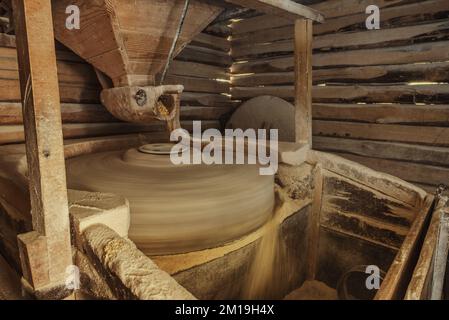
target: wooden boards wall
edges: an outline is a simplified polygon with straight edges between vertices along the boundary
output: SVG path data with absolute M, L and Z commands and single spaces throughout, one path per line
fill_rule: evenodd
M 326 14 L 326 23 L 314 27 L 314 66 L 313 115 L 314 148 L 336 153 L 347 158 L 418 184 L 433 191 L 436 184 L 449 183 L 449 2 L 445 0 L 433 0 L 417 1 L 412 0 L 376 1 L 344 0 L 334 1 L 326 0 L 310 5 Z M 289 100 L 293 99 L 293 23 L 281 18 L 260 15 L 255 17 L 242 19 L 232 23 L 232 55 L 235 61 L 232 67 L 232 98 L 243 100 L 266 94 L 279 96 Z M 365 26 L 365 8 L 372 3 L 381 7 L 381 29 L 368 31 Z
M 220 120 L 231 112 L 237 104 L 230 99 L 229 89 L 230 85 L 229 69 L 233 61 L 229 55 L 230 43 L 227 39 L 230 29 L 225 26 L 218 26 L 211 25 L 209 30 L 198 35 L 181 53 L 171 65 L 166 83 L 181 84 L 185 85 L 185 91 L 182 97 L 181 120 L 183 125 L 187 128 L 191 127 L 191 120 L 203 120 L 203 128 L 221 127 Z M 75 138 L 100 136 L 139 132 L 149 132 L 163 130 L 162 126 L 155 124 L 145 126 L 122 123 L 110 115 L 104 107 L 100 105 L 99 97 L 101 89 L 94 71 L 91 66 L 61 45 L 57 43 L 57 61 L 62 107 L 62 114 L 65 138 Z M 14 36 L 4 34 L 0 34 L 0 144 L 15 143 L 23 142 L 23 132 L 17 59 Z

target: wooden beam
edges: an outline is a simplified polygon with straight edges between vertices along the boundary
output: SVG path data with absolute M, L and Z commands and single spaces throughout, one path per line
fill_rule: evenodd
M 59 91 L 51 8 L 51 0 L 13 0 L 17 39 L 17 45 L 26 140 L 26 145 L 33 227 L 34 231 L 23 235 L 19 235 L 19 245 L 24 278 L 31 287 L 31 293 L 49 298 L 64 298 L 68 293 L 65 284 L 66 270 L 72 263 L 71 243 L 64 156 Z M 44 296 L 51 291 L 51 296 Z
M 304 18 L 319 22 L 324 22 L 324 16 L 318 11 L 311 8 L 289 0 L 226 0 L 226 1 L 240 6 L 254 9 L 267 14 L 271 14 L 276 15 L 290 19 Z
M 295 117 L 296 143 L 306 143 L 312 146 L 312 49 L 313 27 L 312 20 L 302 20 L 295 21 Z

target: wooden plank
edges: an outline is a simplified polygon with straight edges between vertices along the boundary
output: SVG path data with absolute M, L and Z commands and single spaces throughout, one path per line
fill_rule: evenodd
M 435 166 L 448 167 L 449 161 L 449 148 L 400 143 L 363 140 L 358 140 L 341 138 L 314 136 L 313 140 L 315 149 L 321 151 L 342 153 L 346 153 L 359 156 L 374 158 L 379 158 L 417 163 L 426 164 Z
M 422 205 L 421 211 L 418 215 L 400 249 L 389 269 L 387 275 L 383 281 L 381 287 L 375 296 L 375 300 L 390 300 L 401 299 L 404 297 L 408 284 L 411 275 L 418 259 L 419 249 L 420 244 L 426 232 L 426 226 L 431 216 L 431 211 L 430 209 L 433 201 L 433 197 L 429 196 Z
M 408 230 L 415 219 L 417 213 L 416 209 L 366 187 L 355 182 L 327 171 L 325 170 L 322 202 L 321 224 L 327 228 L 353 235 L 366 240 L 398 249 L 408 232 Z
M 426 144 L 436 146 L 445 146 L 449 145 L 449 127 L 434 127 L 403 125 L 379 124 L 373 124 L 346 122 L 326 121 L 316 120 L 313 124 L 313 135 L 341 137 L 357 139 L 377 140 L 384 141 L 390 141 L 408 143 Z M 413 132 L 419 132 L 419 134 L 413 134 Z
M 72 255 L 66 181 L 59 93 L 51 8 L 51 0 L 29 0 L 25 1 L 13 0 L 18 56 L 26 138 L 27 161 L 29 169 L 29 184 L 33 225 L 34 232 L 19 236 L 23 276 L 35 290 L 56 288 L 63 291 L 59 286 L 64 288 L 66 279 L 66 268 L 73 264 Z
M 319 22 L 324 22 L 324 16 L 319 12 L 311 8 L 289 0 L 225 0 L 228 2 L 244 7 L 255 9 L 255 10 L 269 14 L 276 15 L 290 19 L 304 18 Z
M 223 117 L 228 115 L 235 109 L 232 107 L 220 107 L 188 106 L 181 106 L 181 120 L 219 120 Z
M 194 37 L 192 41 L 191 42 L 192 45 L 197 46 L 202 46 L 208 48 L 224 51 L 222 52 L 229 52 L 231 45 L 229 41 L 228 42 L 227 37 L 220 37 L 209 34 L 203 32 Z
M 449 42 L 445 41 L 438 41 L 440 42 L 425 43 L 413 45 L 387 48 L 356 50 L 328 53 L 321 53 L 313 55 L 313 67 L 346 66 L 390 65 L 393 64 L 404 64 L 422 62 L 444 62 L 449 60 Z M 232 66 L 231 70 L 233 74 L 271 72 L 292 71 L 294 67 L 294 60 L 292 56 L 269 58 L 260 59 L 243 63 L 237 63 Z
M 85 63 L 81 63 L 62 61 L 57 61 L 58 77 L 60 83 L 67 85 L 79 84 L 88 87 L 100 88 L 96 75 L 91 66 Z M 0 57 L 0 79 L 9 80 L 18 80 L 19 78 L 17 60 L 14 58 L 8 58 Z
M 331 82 L 358 83 L 384 83 L 433 82 L 449 82 L 449 63 L 445 62 L 436 62 L 434 63 L 410 64 L 353 67 L 341 68 L 317 69 L 313 71 L 313 84 Z M 294 71 L 288 71 L 286 72 L 273 72 L 238 75 L 232 76 L 232 84 L 235 86 L 251 86 L 292 84 L 294 81 Z
M 64 124 L 62 127 L 63 134 L 65 139 L 92 137 L 144 132 L 164 132 L 166 128 L 162 123 L 157 123 L 146 125 L 140 125 L 129 123 L 81 123 L 79 124 Z M 19 125 L 4 125 L 0 127 L 0 144 L 22 143 L 25 139 L 23 126 Z M 202 128 L 222 128 L 218 121 L 210 120 L 212 121 L 202 121 Z M 186 121 L 181 122 L 182 127 L 188 130 L 192 129 L 192 121 Z
M 185 48 L 182 51 L 177 57 L 177 60 L 188 61 L 220 66 L 224 67 L 228 67 L 232 65 L 233 61 L 230 55 L 222 51 L 189 45 Z
M 220 94 L 201 93 L 195 92 L 183 92 L 181 96 L 181 101 L 182 105 L 190 106 L 195 105 L 219 107 L 231 107 L 240 105 L 240 102 L 232 100 L 227 96 Z
M 366 8 L 370 5 L 375 5 L 380 8 L 384 8 L 392 6 L 396 6 L 406 4 L 410 0 L 342 0 L 338 1 L 324 1 L 317 4 L 311 5 L 311 7 L 317 10 L 322 11 L 327 19 L 334 17 L 346 16 L 352 14 L 361 12 L 365 12 Z
M 385 195 L 415 207 L 421 205 L 424 198 L 427 194 L 422 190 L 411 184 L 392 176 L 370 169 L 367 167 L 329 153 L 325 153 L 312 150 L 309 152 L 307 162 L 313 164 L 319 163 L 322 167 L 322 168 L 354 181 L 365 186 L 375 190 Z
M 61 84 L 58 89 L 61 100 L 61 102 L 68 103 L 99 103 L 99 88 L 86 87 L 85 85 L 73 84 L 70 85 L 66 83 L 67 84 Z M 19 80 L 4 79 L 0 79 L 0 101 L 9 102 L 17 102 L 21 101 Z
M 63 123 L 90 123 L 113 122 L 117 122 L 119 121 L 110 114 L 102 105 L 94 104 L 61 104 L 61 114 Z M 23 123 L 22 111 L 22 107 L 20 103 L 16 103 L 0 102 L 0 125 L 21 124 Z
M 230 83 L 223 81 L 219 81 L 212 79 L 197 78 L 193 77 L 178 76 L 168 75 L 165 80 L 164 84 L 174 84 L 172 85 L 180 84 L 184 86 L 185 91 L 197 92 L 216 93 L 229 93 L 230 87 Z
M 266 36 L 266 42 L 291 38 L 291 34 L 293 29 L 293 22 L 287 19 L 268 15 L 264 15 L 237 21 L 232 23 L 233 33 L 232 41 L 236 44 L 243 44 L 247 41 L 253 41 L 257 42 Z M 400 20 L 405 20 L 405 23 L 416 23 L 422 21 L 429 21 L 435 19 L 434 15 L 449 11 L 449 3 L 444 0 L 427 0 L 400 6 L 390 7 L 382 9 L 381 29 L 385 29 L 396 25 L 403 26 L 404 22 Z M 364 10 L 352 15 L 334 18 L 326 19 L 326 23 L 315 25 L 314 31 L 314 35 L 318 35 L 331 32 L 335 33 L 340 30 L 353 26 L 358 30 L 366 31 L 365 22 L 367 16 Z
M 314 49 L 328 50 L 337 48 L 362 49 L 368 47 L 374 47 L 378 48 L 388 46 L 408 45 L 427 39 L 444 38 L 448 38 L 449 21 L 447 19 L 436 22 L 404 27 L 385 29 L 367 31 L 338 33 L 315 37 L 313 44 Z M 232 48 L 232 53 L 234 58 L 239 59 L 258 57 L 269 54 L 283 54 L 293 52 L 294 48 L 291 32 L 287 27 L 284 34 L 278 39 L 272 35 L 261 34 L 259 37 L 255 36 L 245 40 L 240 40 L 241 45 L 233 41 Z M 277 34 L 280 31 L 275 29 Z
M 339 152 L 334 154 L 338 155 L 347 159 L 364 165 L 374 170 L 390 174 L 412 183 L 418 183 L 437 186 L 437 185 L 448 182 L 449 177 L 449 168 L 443 168 L 443 167 L 420 164 L 413 163 L 405 161 L 400 161 L 359 156 Z
M 214 79 L 229 79 L 229 74 L 226 68 L 220 67 L 204 64 L 186 61 L 182 61 L 174 60 L 171 64 L 168 73 L 170 75 L 187 76 L 203 78 Z
M 443 104 L 449 102 L 449 86 L 444 84 L 434 84 L 430 85 L 405 85 L 383 86 L 355 86 L 351 85 L 343 86 L 314 86 L 312 93 L 314 102 L 340 102 L 344 103 L 351 102 L 380 103 L 405 102 L 406 103 L 428 103 Z M 263 87 L 231 87 L 232 99 L 247 99 L 262 95 L 272 95 L 291 100 L 294 95 L 295 90 L 294 86 L 267 86 Z
M 413 276 L 408 286 L 404 300 L 432 300 L 432 292 L 435 287 L 439 288 L 438 292 L 441 292 L 441 287 L 444 283 L 444 277 L 445 269 L 443 272 L 443 279 L 432 279 L 435 271 L 436 255 L 439 235 L 443 226 L 441 224 L 447 223 L 447 216 L 444 220 L 446 208 L 445 207 L 445 203 L 448 199 L 443 197 L 436 205 L 433 213 L 431 222 L 422 246 L 417 264 L 413 272 Z M 447 258 L 447 248 L 445 248 L 443 264 L 445 267 Z M 440 300 L 442 299 L 441 295 L 435 299 Z M 445 239 L 445 245 L 447 245 L 447 239 Z
M 427 0 L 398 6 L 382 8 L 381 13 L 381 29 L 391 25 L 401 25 L 401 20 L 411 21 L 415 23 L 421 21 L 429 21 L 429 16 L 433 18 L 433 16 L 441 12 L 445 12 L 449 11 L 449 3 L 445 0 Z M 335 32 L 354 25 L 360 25 L 360 29 L 366 28 L 365 27 L 364 23 L 367 17 L 364 10 L 362 10 L 354 14 L 341 17 L 337 17 L 332 19 L 327 19 L 325 24 L 317 25 L 315 29 L 315 34 L 321 34 L 331 32 Z
M 313 118 L 317 120 L 335 120 L 361 122 L 385 124 L 415 124 L 445 126 L 449 126 L 449 105 L 425 105 L 403 104 L 331 104 L 315 103 L 312 108 L 313 112 Z
M 447 1 L 443 0 L 428 0 L 409 4 L 405 3 L 399 6 L 383 7 L 381 13 L 382 13 L 381 24 L 382 28 L 396 24 L 391 20 L 396 18 L 406 17 L 412 21 L 421 21 L 422 17 L 426 17 L 428 22 L 428 17 L 440 12 L 449 11 L 449 5 Z M 252 36 L 253 33 L 263 30 L 268 33 L 274 28 L 290 27 L 293 28 L 293 21 L 281 17 L 264 15 L 233 22 L 231 25 L 233 29 L 233 38 L 239 37 Z M 338 17 L 331 18 L 327 12 L 328 8 L 322 8 L 326 18 L 326 23 L 315 25 L 314 32 L 315 35 L 337 31 L 355 25 L 361 25 L 360 30 L 365 28 L 364 23 L 367 17 L 365 10 L 366 6 L 356 10 L 352 9 L 353 14 L 346 15 Z M 343 10 L 348 9 L 340 2 L 338 4 Z M 329 0 L 326 5 L 329 5 Z
M 312 145 L 312 48 L 313 26 L 312 21 L 308 20 L 297 20 L 295 23 L 295 75 L 296 73 L 294 90 L 295 108 L 295 142 Z

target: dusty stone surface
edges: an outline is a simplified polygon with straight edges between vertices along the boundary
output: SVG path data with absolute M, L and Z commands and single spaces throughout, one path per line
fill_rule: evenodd
M 95 257 L 102 267 L 108 282 L 113 282 L 112 287 L 115 295 L 119 298 L 149 300 L 174 300 L 195 299 L 195 297 L 179 284 L 167 273 L 158 268 L 152 260 L 146 256 L 130 241 L 121 237 L 111 229 L 103 225 L 94 225 L 87 228 L 84 233 L 85 245 L 86 251 Z
M 313 189 L 313 176 L 312 171 L 313 167 L 306 163 L 299 166 L 280 165 L 278 172 L 276 176 L 276 182 L 285 192 L 291 199 L 296 200 L 306 199 L 311 197 L 311 193 Z
M 69 205 L 69 209 L 71 221 L 72 237 L 76 244 L 80 243 L 79 236 L 90 226 L 101 223 L 107 226 L 116 232 L 121 237 L 127 238 L 130 224 L 129 205 L 128 200 L 121 196 L 110 194 L 86 192 L 82 191 L 68 190 Z
M 74 254 L 74 258 L 75 264 L 79 267 L 80 271 L 80 292 L 82 296 L 86 299 L 86 295 L 90 297 L 94 297 L 100 299 L 115 300 L 116 298 L 114 294 L 107 283 L 104 278 L 96 269 L 89 260 L 89 258 L 83 253 L 75 248 L 73 250 Z

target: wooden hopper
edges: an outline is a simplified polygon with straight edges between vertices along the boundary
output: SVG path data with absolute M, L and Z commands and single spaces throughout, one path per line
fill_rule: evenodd
M 183 91 L 183 86 L 163 86 L 155 87 L 158 77 L 166 65 L 183 16 L 185 1 L 172 0 L 52 0 L 55 38 L 94 66 L 99 73 L 104 90 L 102 94 L 102 102 L 111 113 L 124 121 L 137 122 L 146 122 L 156 119 L 168 121 L 174 119 L 179 94 Z M 221 7 L 198 1 L 190 1 L 173 56 L 177 55 L 189 42 L 221 13 Z M 72 4 L 80 8 L 81 24 L 79 30 L 69 30 L 66 26 L 67 15 L 66 8 Z M 162 96 L 166 97 L 161 101 Z

